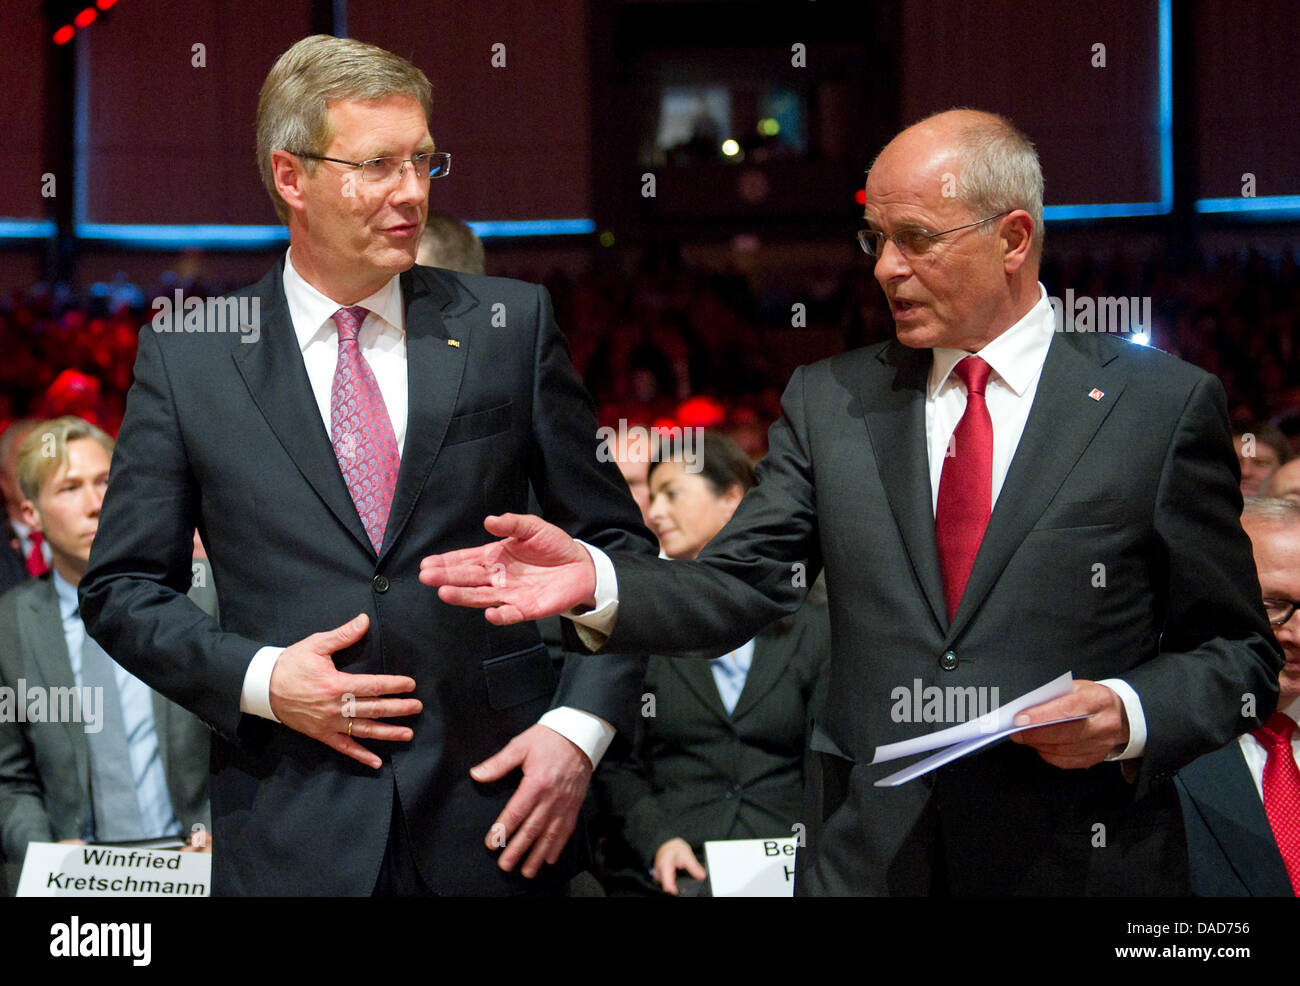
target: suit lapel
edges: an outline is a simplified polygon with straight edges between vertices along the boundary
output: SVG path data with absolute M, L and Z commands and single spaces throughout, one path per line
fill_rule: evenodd
M 407 524 L 438 455 L 458 400 L 468 352 L 472 343 L 470 327 L 460 316 L 477 306 L 477 299 L 464 290 L 454 296 L 433 271 L 411 269 L 400 276 L 405 310 L 405 330 L 408 385 L 408 422 L 398 478 L 379 560 L 386 556 Z
M 957 611 L 948 632 L 947 643 L 951 643 L 973 617 L 1013 555 L 1054 497 L 1114 406 L 1127 383 L 1121 370 L 1110 365 L 1117 355 L 1114 351 L 1100 359 L 1072 337 L 1057 333 L 1051 343 L 1026 424 L 991 517 Z M 1103 392 L 1101 399 L 1090 399 L 1089 391 L 1095 388 Z
M 1261 846 L 1276 846 L 1276 841 L 1238 741 L 1234 741 L 1205 756 L 1180 772 L 1179 777 L 1207 821 L 1207 825 L 1233 870 L 1252 894 L 1260 896 L 1290 896 L 1292 892 L 1290 881 L 1279 853 L 1260 852 Z M 1233 806 L 1230 815 L 1225 814 L 1225 806 Z
M 788 663 L 782 659 L 781 640 L 788 631 L 769 631 L 762 632 L 755 640 L 751 664 L 740 695 L 731 716 L 733 722 L 737 722 L 759 703 L 765 695 L 773 689 L 786 669 Z
M 730 728 L 733 722 L 722 703 L 709 660 L 676 659 L 667 661 L 669 668 L 680 677 L 687 687 L 710 713 L 723 722 Z
M 345 483 L 313 393 L 289 314 L 283 288 L 283 259 L 252 291 L 261 298 L 262 326 L 258 343 L 235 347 L 233 358 L 252 398 L 295 466 L 341 523 L 368 551 L 374 551 Z
M 25 651 L 40 675 L 42 684 L 48 689 L 72 689 L 76 686 L 54 585 L 50 576 L 43 581 L 33 583 L 24 604 L 18 608 L 19 632 Z M 88 742 L 82 724 L 70 721 L 47 723 L 40 728 L 59 728 L 74 753 L 77 773 L 84 789 L 88 790 L 89 782 Z
M 863 380 L 860 395 L 879 475 L 916 578 L 939 628 L 946 624 L 946 609 L 937 557 L 925 425 L 926 386 L 931 360 L 931 351 L 911 349 L 895 342 L 882 349 L 877 358 L 894 368 L 893 385 L 884 389 L 871 380 Z

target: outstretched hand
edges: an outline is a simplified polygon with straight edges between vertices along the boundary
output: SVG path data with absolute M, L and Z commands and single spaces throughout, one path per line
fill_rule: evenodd
M 587 551 L 561 529 L 533 515 L 504 514 L 485 518 L 485 530 L 504 539 L 477 547 L 428 556 L 421 560 L 419 581 L 438 588 L 439 598 L 450 604 L 485 609 L 485 618 L 495 625 L 506 625 L 562 613 L 574 608 L 595 606 L 596 569 Z

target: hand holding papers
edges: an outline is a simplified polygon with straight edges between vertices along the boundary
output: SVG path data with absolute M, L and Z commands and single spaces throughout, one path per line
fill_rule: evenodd
M 882 763 L 925 752 L 937 750 L 935 754 L 874 782 L 875 786 L 898 786 L 975 751 L 1023 730 L 1083 719 L 1089 716 L 1072 716 L 1025 726 L 1015 726 L 1015 716 L 1025 710 L 1071 693 L 1073 686 L 1072 672 L 1067 672 L 1056 679 L 1026 694 L 979 717 L 940 731 L 877 747 L 871 763 Z

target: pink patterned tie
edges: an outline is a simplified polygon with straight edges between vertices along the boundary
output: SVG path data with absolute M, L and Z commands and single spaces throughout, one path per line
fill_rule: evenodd
M 342 473 L 360 518 L 376 552 L 381 548 L 394 493 L 400 462 L 394 431 L 376 378 L 359 349 L 358 332 L 368 312 L 362 307 L 341 308 L 332 317 L 338 327 L 338 356 L 331 392 L 331 434 L 333 447 Z

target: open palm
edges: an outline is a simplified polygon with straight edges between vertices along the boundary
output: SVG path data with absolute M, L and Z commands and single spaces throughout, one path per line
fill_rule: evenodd
M 581 605 L 594 605 L 595 568 L 587 551 L 561 529 L 533 515 L 507 514 L 485 518 L 485 530 L 503 539 L 477 547 L 447 552 L 422 559 L 419 578 L 422 583 L 439 588 L 439 597 L 447 603 L 484 609 L 490 623 L 505 625 L 562 613 Z

